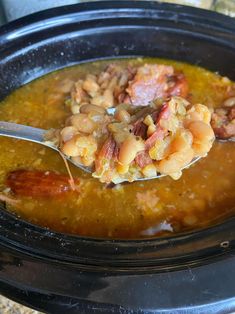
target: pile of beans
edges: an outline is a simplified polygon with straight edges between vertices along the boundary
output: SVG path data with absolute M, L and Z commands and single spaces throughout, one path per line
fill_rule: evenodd
M 194 157 L 205 156 L 210 149 L 214 140 L 214 133 L 210 125 L 211 113 L 207 107 L 200 104 L 192 105 L 185 98 L 188 92 L 188 83 L 183 73 L 177 74 L 172 66 L 156 64 L 137 67 L 122 67 L 111 63 L 104 71 L 98 74 L 87 74 L 84 79 L 80 79 L 72 86 L 71 97 L 67 103 L 70 107 L 72 114 L 67 120 L 64 128 L 59 131 L 59 146 L 62 152 L 75 162 L 92 168 L 93 176 L 104 182 L 111 182 L 132 181 L 141 177 L 151 177 L 159 173 L 168 175 L 177 180 L 181 175 L 181 169 L 188 165 Z M 106 109 L 114 107 L 115 115 L 109 115 Z M 184 97 L 171 96 L 176 94 Z
M 173 97 L 169 100 L 161 102 L 157 101 L 146 107 L 140 107 L 124 104 L 117 106 L 114 116 L 108 115 L 103 107 L 91 104 L 83 105 L 79 108 L 80 112 L 73 115 L 67 120 L 67 125 L 60 132 L 60 147 L 62 152 L 76 162 L 93 168 L 93 175 L 103 182 L 120 182 L 126 180 L 131 181 L 140 177 L 151 177 L 159 173 L 166 174 L 177 180 L 181 175 L 181 170 L 191 162 L 193 158 L 206 155 L 212 146 L 214 139 L 214 133 L 210 125 L 211 113 L 207 107 L 200 104 L 192 105 L 184 99 L 179 97 Z
M 70 104 L 72 113 L 75 114 L 80 112 L 80 108 L 81 106 L 89 104 L 104 108 L 105 109 L 115 106 L 119 103 L 119 99 L 122 98 L 129 81 L 135 76 L 136 69 L 131 67 L 123 68 L 114 64 L 110 64 L 104 71 L 97 75 L 91 74 L 87 75 L 84 80 L 81 79 L 76 82 L 71 92 L 71 102 Z

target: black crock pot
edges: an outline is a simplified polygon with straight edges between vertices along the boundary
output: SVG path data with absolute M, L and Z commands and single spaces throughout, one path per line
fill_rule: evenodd
M 234 217 L 219 225 L 200 231 L 167 238 L 125 241 L 87 238 L 56 233 L 25 222 L 5 211 L 2 204 L 0 211 L 0 292 L 4 295 L 29 306 L 51 313 L 208 313 L 232 313 L 235 309 L 235 258 L 234 254 L 235 222 Z M 113 1 L 87 3 L 44 11 L 16 21 L 0 28 L 0 95 L 2 99 L 16 88 L 36 78 L 54 70 L 90 60 L 131 56 L 149 56 L 169 58 L 200 65 L 235 79 L 235 21 L 228 17 L 207 11 L 176 5 L 136 1 Z

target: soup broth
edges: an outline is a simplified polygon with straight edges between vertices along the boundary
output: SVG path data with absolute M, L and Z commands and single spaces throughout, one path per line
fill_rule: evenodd
M 18 203 L 12 206 L 8 204 L 6 208 L 20 217 L 35 224 L 57 231 L 84 236 L 111 238 L 138 238 L 168 235 L 206 227 L 217 223 L 233 215 L 235 211 L 235 197 L 234 193 L 235 175 L 233 168 L 235 157 L 235 144 L 231 142 L 222 142 L 216 141 L 207 157 L 202 159 L 191 167 L 184 170 L 181 178 L 176 181 L 169 177 L 147 181 L 122 184 L 110 188 L 70 164 L 73 177 L 81 179 L 81 188 L 79 193 L 72 191 L 57 197 L 47 198 L 40 198 L 17 196 Z M 8 121 L 46 129 L 63 127 L 66 119 L 71 113 L 65 104 L 72 82 L 84 77 L 87 73 L 98 73 L 113 61 L 99 61 L 64 69 L 47 75 L 20 88 L 7 97 L 0 105 L 0 120 Z M 18 169 L 30 169 L 56 172 L 62 174 L 67 174 L 66 168 L 61 157 L 57 152 L 38 144 L 0 137 L 0 191 L 6 191 L 6 177 L 9 172 Z M 190 94 L 189 99 L 194 103 L 201 103 L 211 108 L 219 107 L 226 96 L 228 86 L 232 84 L 229 80 L 199 67 L 174 61 L 144 58 L 138 59 L 115 60 L 115 63 L 124 67 L 128 65 L 139 65 L 149 63 L 171 64 L 176 70 L 183 71 L 188 81 Z

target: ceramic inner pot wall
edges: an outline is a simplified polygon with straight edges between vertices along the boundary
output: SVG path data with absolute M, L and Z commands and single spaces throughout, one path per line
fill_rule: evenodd
M 97 11 L 94 3 L 82 5 L 80 11 L 74 12 L 74 6 L 55 9 L 49 12 L 34 15 L 28 18 L 19 20 L 8 26 L 2 28 L 0 53 L 1 57 L 0 69 L 1 73 L 0 92 L 2 97 L 18 86 L 55 69 L 90 60 L 104 58 L 130 56 L 145 56 L 162 57 L 184 61 L 194 64 L 198 64 L 231 77 L 235 77 L 234 60 L 234 49 L 233 21 L 227 17 L 220 16 L 219 21 L 216 14 L 185 7 L 183 12 L 180 6 L 174 6 L 158 4 L 158 10 L 155 10 L 155 3 L 148 2 L 143 8 L 137 6 L 139 1 L 124 5 L 124 1 L 121 9 L 118 3 L 105 3 L 106 10 L 102 10 L 102 4 L 97 5 Z M 94 10 L 86 11 L 86 8 L 94 6 Z M 43 16 L 45 19 L 42 23 Z
M 199 313 L 200 308 L 207 313 L 227 308 L 233 308 L 235 292 L 235 275 L 233 254 L 235 234 L 235 220 L 231 219 L 223 224 L 198 232 L 178 236 L 174 238 L 131 241 L 111 241 L 83 238 L 55 233 L 29 224 L 7 213 L 2 206 L 0 213 L 0 238 L 1 242 L 0 265 L 0 292 L 21 301 L 48 311 L 59 313 L 101 312 L 140 311 L 165 310 L 167 314 L 178 308 L 183 314 L 190 309 Z M 54 70 L 79 63 L 99 59 L 138 56 L 162 57 L 197 64 L 235 79 L 235 22 L 230 18 L 210 12 L 180 6 L 138 1 L 118 1 L 114 2 L 92 3 L 48 10 L 14 22 L 1 28 L 0 33 L 0 98 L 3 98 L 16 88 L 34 79 Z M 226 281 L 226 285 L 221 285 L 221 280 Z

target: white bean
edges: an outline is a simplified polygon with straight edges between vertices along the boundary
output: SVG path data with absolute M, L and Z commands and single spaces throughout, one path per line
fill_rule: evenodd
M 188 127 L 193 136 L 193 148 L 195 152 L 195 154 L 199 156 L 203 156 L 208 153 L 208 152 L 211 148 L 215 137 L 213 130 L 211 126 L 201 121 L 194 121 L 189 124 Z
M 65 142 L 69 141 L 70 139 L 74 137 L 74 136 L 77 132 L 77 129 L 75 127 L 71 126 L 66 126 L 68 127 L 63 128 L 60 133 L 62 141 Z
M 193 149 L 189 148 L 188 149 L 179 151 L 171 154 L 167 158 L 160 161 L 158 165 L 158 168 L 161 173 L 166 174 L 172 174 L 177 173 L 184 167 L 188 164 L 190 163 L 194 156 L 194 152 Z
M 96 77 L 92 75 L 87 75 L 87 76 L 82 86 L 85 91 L 92 97 L 94 97 L 96 95 L 100 88 L 96 81 Z
M 94 122 L 86 115 L 88 114 L 79 113 L 81 114 L 76 114 L 70 117 L 70 123 L 79 131 L 83 133 L 90 134 L 94 131 L 96 126 Z
M 129 137 L 123 142 L 120 148 L 119 157 L 119 162 L 123 165 L 127 165 L 131 163 L 135 158 L 138 152 L 142 151 L 144 149 L 144 145 L 142 141 L 138 140 L 137 141 L 135 137 Z
M 94 112 L 96 112 L 100 114 L 105 114 L 105 109 L 99 106 L 94 105 L 90 104 L 87 104 L 80 107 L 80 112 L 83 113 L 88 114 Z
M 129 123 L 130 121 L 130 114 L 124 109 L 120 109 L 122 110 L 117 110 L 115 114 L 115 117 L 118 121 L 123 122 Z
M 79 155 L 80 154 L 80 150 L 78 146 L 77 147 L 75 138 L 73 138 L 71 139 L 62 145 L 61 149 L 62 153 L 63 153 L 68 156 L 71 157 L 75 157 Z
M 111 89 L 106 89 L 103 94 L 103 102 L 102 106 L 105 108 L 113 107 L 114 103 L 114 98 L 113 93 Z
M 223 102 L 223 105 L 226 107 L 231 107 L 235 105 L 235 97 L 231 97 L 227 99 Z
M 142 169 L 142 173 L 143 173 L 145 177 L 153 177 L 155 176 L 157 172 L 156 168 L 154 164 L 150 164 L 146 166 Z
M 71 108 L 71 112 L 74 114 L 76 114 L 80 112 L 80 106 L 78 105 L 72 105 Z

